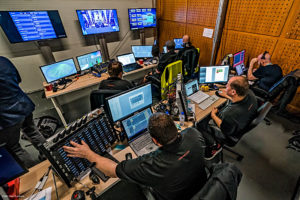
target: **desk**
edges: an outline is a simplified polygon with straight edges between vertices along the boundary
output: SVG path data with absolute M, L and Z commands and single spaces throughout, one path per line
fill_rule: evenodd
M 130 72 L 128 72 L 123 74 L 123 78 L 129 80 L 133 80 L 141 78 L 143 78 L 146 73 L 147 75 L 147 72 L 151 71 L 156 67 L 157 67 L 158 64 L 151 64 L 146 66 L 144 64 L 140 65 L 140 66 L 144 67 Z
M 47 160 L 29 169 L 28 173 L 20 177 L 20 195 L 23 196 L 22 199 L 28 198 L 29 195 L 33 192 L 33 188 L 46 171 L 50 164 L 48 160 Z M 56 181 L 59 198 L 62 200 L 70 200 L 72 195 L 75 190 L 81 190 L 85 191 L 89 190 L 77 182 L 72 188 L 68 188 L 65 184 L 56 177 Z M 111 178 L 105 183 L 101 180 L 99 185 L 93 185 L 89 178 L 85 177 L 81 182 L 89 187 L 95 186 L 96 188 L 95 192 L 98 194 L 110 186 L 118 180 L 118 178 Z M 120 151 L 113 156 L 120 161 L 125 160 L 125 153 L 131 153 L 134 159 L 136 156 L 130 147 L 126 147 L 124 150 Z M 52 187 L 51 199 L 56 199 L 55 187 L 53 181 L 52 170 L 44 187 L 44 189 Z

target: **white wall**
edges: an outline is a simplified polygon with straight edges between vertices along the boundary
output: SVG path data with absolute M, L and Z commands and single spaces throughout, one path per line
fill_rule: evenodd
M 130 51 L 130 46 L 133 44 L 140 44 L 139 34 L 136 32 L 129 31 L 128 14 L 128 8 L 152 7 L 152 0 L 0 0 L 0 6 L 1 10 L 58 10 L 66 32 L 67 38 L 49 41 L 56 61 L 78 56 L 79 55 L 100 49 L 98 41 L 95 44 L 95 38 L 92 36 L 86 37 L 82 36 L 75 9 L 117 9 L 120 27 L 120 33 L 110 33 L 106 35 L 106 39 L 110 56 L 111 56 L 117 46 L 118 54 L 126 53 Z M 7 57 L 15 64 L 23 80 L 21 84 L 22 89 L 26 92 L 31 92 L 36 91 L 42 88 L 42 83 L 44 79 L 38 67 L 46 64 L 36 42 L 30 42 L 14 44 L 10 44 L 2 29 L 0 31 L 0 55 Z M 148 29 L 146 32 L 146 44 L 153 45 L 152 29 Z M 118 47 L 121 39 L 125 36 L 128 31 L 128 33 L 120 47 Z

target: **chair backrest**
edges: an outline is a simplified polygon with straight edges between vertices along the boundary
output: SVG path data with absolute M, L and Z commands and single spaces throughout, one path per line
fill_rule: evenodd
M 199 67 L 196 67 L 195 71 L 193 72 L 196 73 L 199 71 Z M 198 48 L 196 48 L 199 54 L 199 58 L 200 56 L 200 49 Z M 198 63 L 199 65 L 199 61 L 198 59 Z
M 114 90 L 102 89 L 98 89 L 100 90 L 95 90 L 91 92 L 90 96 L 90 100 L 91 110 L 93 110 L 102 106 L 104 106 L 105 111 L 107 111 L 107 107 L 105 99 L 109 97 L 119 93 L 123 91 L 121 90 Z
M 161 95 L 162 99 L 166 99 L 167 98 L 167 94 L 169 90 L 171 85 L 177 80 L 177 75 L 182 73 L 182 62 L 183 61 L 179 60 L 177 61 L 176 61 L 167 65 L 164 70 L 161 77 Z M 168 74 L 167 78 L 166 75 L 166 74 Z
M 199 51 L 195 48 L 190 48 L 192 49 L 185 50 L 182 57 L 183 63 L 183 65 L 184 75 L 189 77 L 194 73 L 197 68 L 199 57 Z

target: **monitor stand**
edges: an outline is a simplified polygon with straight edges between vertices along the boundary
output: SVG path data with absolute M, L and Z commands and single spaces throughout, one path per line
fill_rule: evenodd
M 72 80 L 70 79 L 63 78 L 59 80 L 58 85 L 64 85 L 68 83 L 68 82 L 72 82 Z

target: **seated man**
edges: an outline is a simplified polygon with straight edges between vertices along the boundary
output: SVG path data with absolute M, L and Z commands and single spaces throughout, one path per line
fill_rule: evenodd
M 200 190 L 207 180 L 204 164 L 203 156 L 204 152 L 203 147 L 203 139 L 200 133 L 195 128 L 188 128 L 178 134 L 177 129 L 170 115 L 162 113 L 154 113 L 149 120 L 148 129 L 154 143 L 160 147 L 154 152 L 149 153 L 135 159 L 125 160 L 118 164 L 111 160 L 101 156 L 91 151 L 87 144 L 82 141 L 80 145 L 74 142 L 69 142 L 75 147 L 70 147 L 64 146 L 64 150 L 67 152 L 69 157 L 78 157 L 87 159 L 91 162 L 95 162 L 97 167 L 108 176 L 113 177 L 117 177 L 124 180 L 152 188 L 152 193 L 156 199 L 167 199 L 171 200 L 182 199 L 190 199 L 196 192 Z
M 125 80 L 122 79 L 123 71 L 122 65 L 121 63 L 117 61 L 112 61 L 114 62 L 110 62 L 108 66 L 108 70 L 109 78 L 100 82 L 99 89 L 103 89 L 122 90 L 127 90 L 133 87 L 133 86 L 129 81 Z
M 258 83 L 254 85 L 257 86 L 262 89 L 267 91 L 278 81 L 282 78 L 282 70 L 278 65 L 274 64 L 271 63 L 271 57 L 269 53 L 270 52 L 265 51 L 264 53 L 259 55 L 257 58 L 253 58 L 250 63 L 250 65 L 248 71 L 248 80 L 258 80 Z M 255 63 L 258 63 L 259 67 L 256 71 L 252 70 Z
M 226 90 L 224 90 L 219 94 L 229 99 L 229 102 L 220 111 L 216 108 L 212 108 L 211 115 L 212 121 L 209 117 L 203 120 L 197 124 L 197 129 L 203 134 L 207 146 L 205 154 L 205 158 L 210 161 L 221 149 L 221 144 L 225 144 L 229 142 L 236 141 L 242 137 L 241 131 L 248 126 L 251 121 L 256 117 L 257 109 L 257 101 L 251 90 L 249 90 L 248 82 L 245 77 L 240 76 L 236 76 L 231 78 L 228 82 L 226 86 Z
M 197 52 L 197 50 L 192 44 L 190 41 L 190 37 L 188 35 L 184 35 L 183 38 L 183 48 L 179 50 L 178 55 L 178 59 L 181 60 L 182 60 L 182 59 L 184 52 L 190 49 L 196 49 Z

